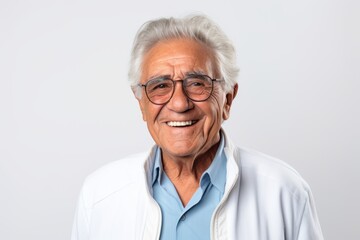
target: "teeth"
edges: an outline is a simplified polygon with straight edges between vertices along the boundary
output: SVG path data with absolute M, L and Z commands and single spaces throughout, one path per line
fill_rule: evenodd
M 173 127 L 185 126 L 189 126 L 193 124 L 194 124 L 195 121 L 180 121 L 182 122 L 178 121 L 171 121 L 166 123 L 168 124 L 166 125 Z

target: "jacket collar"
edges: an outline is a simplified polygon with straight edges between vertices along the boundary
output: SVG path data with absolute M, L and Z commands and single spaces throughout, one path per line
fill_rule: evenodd
M 226 172 L 226 181 L 224 194 L 223 198 L 225 198 L 228 194 L 240 176 L 241 170 L 241 164 L 239 159 L 234 156 L 239 154 L 231 141 L 228 137 L 224 130 L 221 128 L 220 130 L 225 141 L 224 151 L 227 159 Z M 146 185 L 149 193 L 152 197 L 153 192 L 152 191 L 152 172 L 155 162 L 155 158 L 157 147 L 158 146 L 154 145 L 149 152 L 147 157 L 144 163 L 144 172 L 146 180 Z

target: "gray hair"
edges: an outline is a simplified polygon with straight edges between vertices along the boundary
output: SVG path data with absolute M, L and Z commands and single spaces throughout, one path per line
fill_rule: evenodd
M 131 56 L 129 73 L 128 73 L 130 84 L 137 98 L 141 98 L 141 93 L 138 86 L 140 82 L 142 67 L 143 56 L 157 43 L 164 40 L 185 38 L 194 40 L 203 43 L 213 51 L 221 78 L 225 80 L 224 88 L 225 92 L 230 92 L 236 83 L 239 70 L 236 64 L 236 53 L 234 47 L 228 38 L 218 26 L 211 20 L 207 17 L 202 15 L 196 15 L 183 18 L 162 18 L 149 21 L 140 27 L 135 37 L 132 49 Z

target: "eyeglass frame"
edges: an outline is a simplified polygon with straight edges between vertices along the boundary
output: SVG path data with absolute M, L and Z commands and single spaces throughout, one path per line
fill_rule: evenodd
M 181 87 L 182 85 L 182 89 L 186 97 L 192 101 L 197 102 L 203 102 L 209 99 L 213 92 L 214 86 L 214 82 L 222 82 L 225 80 L 221 79 L 211 78 L 210 76 L 203 74 L 189 74 L 183 79 L 176 80 L 172 79 L 171 78 L 166 76 L 161 76 L 165 79 L 162 80 L 169 80 L 173 82 L 173 89 L 170 97 L 166 102 L 162 103 L 156 103 L 152 101 L 148 95 L 148 93 L 146 90 L 148 83 L 154 80 L 156 80 L 159 78 L 154 78 L 149 80 L 144 84 L 138 84 L 139 87 L 144 87 L 145 93 L 147 97 L 150 102 L 156 105 L 164 105 L 168 103 L 172 98 L 174 94 L 177 81 L 178 82 L 182 82 Z M 193 76 L 204 77 L 205 77 L 211 80 L 211 90 L 209 96 L 203 100 L 195 100 L 190 97 L 185 89 L 184 85 L 184 81 L 188 78 L 195 77 Z

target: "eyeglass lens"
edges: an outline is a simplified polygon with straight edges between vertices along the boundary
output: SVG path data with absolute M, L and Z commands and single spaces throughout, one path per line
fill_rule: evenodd
M 200 75 L 198 76 L 189 76 L 182 80 L 162 79 L 158 79 L 150 80 L 146 85 L 146 93 L 150 101 L 156 104 L 163 104 L 169 101 L 171 98 L 175 89 L 175 83 L 178 81 L 182 81 L 184 93 L 192 100 L 197 101 L 204 101 L 211 95 L 212 91 L 212 85 L 213 83 L 211 78 L 207 76 Z

